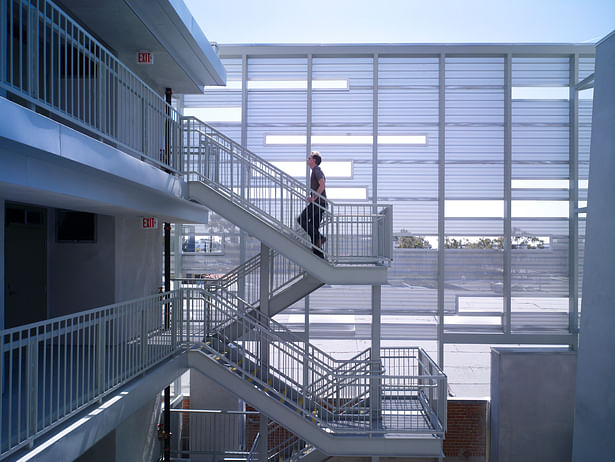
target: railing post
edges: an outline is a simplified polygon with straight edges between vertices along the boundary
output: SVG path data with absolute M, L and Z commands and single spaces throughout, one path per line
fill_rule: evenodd
M 27 435 L 28 437 L 36 433 L 38 405 L 38 339 L 35 334 L 28 339 L 28 351 L 27 358 L 28 362 L 27 367 L 27 409 L 26 421 Z M 33 441 L 30 441 L 30 448 L 32 445 Z M 34 329 L 29 331 L 31 335 Z
M 102 393 L 104 392 L 105 366 L 105 353 L 106 337 L 105 335 L 106 331 L 105 326 L 106 328 L 105 316 L 101 313 L 98 320 L 97 327 L 96 350 L 96 365 L 97 371 L 96 375 L 97 379 L 97 390 L 100 397 L 99 401 L 102 401 Z M 119 340 L 121 343 L 122 339 Z
M 141 126 L 142 134 L 141 132 L 142 137 L 141 142 L 141 150 L 144 157 L 148 157 L 147 138 L 147 104 L 144 98 L 142 96 L 141 101 L 142 122 Z M 139 96 L 136 97 L 139 98 Z
M 371 422 L 372 426 L 380 426 L 382 417 L 381 412 L 382 393 L 381 362 L 381 357 L 380 353 L 381 343 L 381 285 L 372 285 L 372 314 L 371 345 L 370 370 L 371 381 L 370 386 L 370 402 Z
M 4 52 L 4 50 L 8 50 L 8 33 L 7 20 L 3 19 L 0 23 L 0 50 L 3 50 L 3 52 L 0 56 L 0 82 L 5 83 L 7 82 L 7 69 L 8 65 L 9 53 Z M 6 0 L 0 0 L 0 18 L 8 18 L 7 3 L 9 2 Z
M 171 311 L 171 348 L 173 352 L 177 347 L 177 332 L 178 326 L 176 309 L 179 304 L 177 298 L 177 294 L 170 296 L 170 298 L 166 300 L 169 305 L 168 309 L 172 310 Z
M 438 416 L 440 419 L 443 429 L 442 427 L 443 432 L 447 432 L 447 395 L 448 389 L 447 382 L 447 378 L 443 373 L 442 376 L 439 380 L 438 401 Z
M 147 356 L 147 330 L 146 321 L 147 317 L 145 308 L 141 307 L 140 311 L 141 313 L 141 369 L 145 368 Z
M 27 66 L 28 80 L 28 93 L 35 99 L 39 99 L 39 78 L 38 65 L 39 51 L 38 49 L 39 41 L 36 33 L 38 29 L 38 12 L 34 6 L 28 2 L 27 38 L 28 44 L 28 61 Z

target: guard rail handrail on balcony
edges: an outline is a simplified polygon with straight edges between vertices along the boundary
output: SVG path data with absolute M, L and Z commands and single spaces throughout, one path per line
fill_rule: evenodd
M 202 311 L 208 320 L 206 334 L 210 340 L 203 345 L 203 349 L 230 366 L 241 376 L 249 379 L 278 400 L 299 411 L 308 419 L 333 432 L 367 432 L 371 434 L 385 433 L 391 430 L 390 422 L 395 421 L 395 431 L 402 433 L 424 433 L 427 429 L 434 434 L 443 434 L 445 423 L 442 419 L 446 398 L 446 376 L 428 362 L 430 375 L 421 377 L 420 372 L 425 370 L 423 353 L 420 348 L 386 348 L 382 365 L 363 352 L 355 360 L 338 361 L 263 315 L 254 316 L 237 310 L 233 304 L 215 294 L 206 295 L 201 292 L 205 306 Z M 409 424 L 404 416 L 420 411 L 429 423 L 419 429 Z M 222 327 L 231 324 L 240 334 L 230 335 L 227 342 Z M 390 423 L 386 429 L 380 425 L 383 419 Z M 436 406 L 429 406 L 428 399 L 436 400 Z M 387 415 L 375 419 L 373 415 Z M 194 293 L 186 298 L 199 295 Z
M 197 346 L 234 366 L 241 377 L 250 379 L 278 401 L 299 410 L 307 421 L 341 433 L 380 434 L 391 430 L 393 423 L 396 432 L 444 435 L 446 413 L 446 377 L 420 348 L 396 348 L 380 349 L 381 367 L 376 368 L 366 351 L 347 361 L 335 359 L 268 318 L 241 312 L 241 303 L 223 299 L 225 292 L 210 293 L 201 289 L 187 288 L 0 331 L 0 460 L 28 445 L 77 413 L 183 349 Z M 216 339 L 219 328 L 231 320 L 246 335 L 224 345 L 228 348 L 221 352 L 214 346 L 202 342 L 204 338 Z M 351 402 L 357 397 L 369 397 L 369 409 L 367 401 Z M 379 419 L 368 418 L 365 409 L 378 415 Z
M 178 315 L 182 312 L 180 290 L 95 309 L 0 331 L 0 459 L 33 441 L 77 413 L 175 353 L 181 346 L 178 342 Z M 166 313 L 170 322 L 168 326 Z
M 181 135 L 180 114 L 81 26 L 50 0 L 0 0 L 0 88 L 18 96 L 22 99 L 46 109 L 52 115 L 137 157 L 151 162 L 173 172 L 181 170 Z
M 188 181 L 201 182 L 286 235 L 298 240 L 308 246 L 312 246 L 310 239 L 299 227 L 297 218 L 306 206 L 308 194 L 315 198 L 311 204 L 320 209 L 324 217 L 320 232 L 328 238 L 324 252 L 325 258 L 335 264 L 387 264 L 392 257 L 392 206 L 363 202 L 341 203 L 322 197 L 302 183 L 201 121 L 193 117 L 182 117 L 184 134 L 184 173 Z

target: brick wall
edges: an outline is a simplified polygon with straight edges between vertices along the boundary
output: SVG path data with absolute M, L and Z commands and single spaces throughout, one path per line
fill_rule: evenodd
M 444 442 L 444 453 L 447 458 L 451 457 L 455 457 L 478 460 L 486 460 L 487 446 L 487 430 L 488 400 L 482 400 L 454 399 L 448 398 L 448 413 L 446 438 Z

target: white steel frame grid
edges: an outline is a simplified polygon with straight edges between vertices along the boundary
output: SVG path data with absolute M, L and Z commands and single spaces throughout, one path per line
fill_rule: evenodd
M 306 154 L 311 151 L 312 119 L 312 60 L 316 57 L 344 58 L 351 57 L 368 57 L 373 59 L 373 121 L 372 170 L 373 202 L 380 200 L 377 193 L 378 175 L 378 146 L 376 142 L 378 134 L 378 62 L 383 57 L 400 57 L 435 56 L 439 58 L 439 82 L 445 82 L 445 62 L 448 57 L 502 57 L 504 61 L 504 233 L 504 257 L 502 333 L 444 332 L 444 281 L 445 263 L 444 252 L 438 251 L 437 326 L 438 364 L 444 366 L 444 344 L 547 344 L 568 345 L 574 349 L 578 343 L 578 251 L 578 182 L 578 100 L 579 58 L 595 56 L 594 46 L 590 44 L 568 45 L 551 44 L 533 45 L 321 45 L 220 45 L 220 59 L 240 58 L 242 62 L 242 112 L 241 135 L 243 141 L 247 141 L 249 121 L 248 92 L 248 68 L 250 58 L 305 58 L 307 62 L 307 73 Z M 569 57 L 570 64 L 569 89 L 569 169 L 570 173 L 569 204 L 569 327 L 568 332 L 519 332 L 512 329 L 511 285 L 512 187 L 512 57 Z M 445 241 L 445 226 L 444 222 L 446 151 L 445 139 L 446 129 L 445 112 L 446 88 L 444 84 L 439 84 L 439 93 L 438 216 L 438 247 L 443 250 Z

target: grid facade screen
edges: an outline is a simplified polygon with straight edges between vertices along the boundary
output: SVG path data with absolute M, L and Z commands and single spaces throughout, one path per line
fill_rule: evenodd
M 233 122 L 206 121 L 236 140 L 246 139 L 248 149 L 270 161 L 292 165 L 296 176 L 310 149 L 322 151 L 323 170 L 327 175 L 327 162 L 345 166 L 345 175 L 327 177 L 327 187 L 341 189 L 361 188 L 368 201 L 393 204 L 395 248 L 388 284 L 382 288 L 382 339 L 458 344 L 461 334 L 472 335 L 476 344 L 484 343 L 479 334 L 561 335 L 563 344 L 573 344 L 577 328 L 584 236 L 592 104 L 591 90 L 576 91 L 575 86 L 594 71 L 593 48 L 585 46 L 495 46 L 491 47 L 417 46 L 325 47 L 273 46 L 220 46 L 220 54 L 232 84 L 226 88 L 206 90 L 204 96 L 185 96 L 185 108 L 242 108 L 242 118 Z M 369 340 L 370 288 L 323 287 L 310 297 L 310 335 L 315 339 L 346 338 Z M 292 306 L 283 320 L 294 326 L 303 310 L 303 300 Z M 538 343 L 559 343 L 555 337 Z

